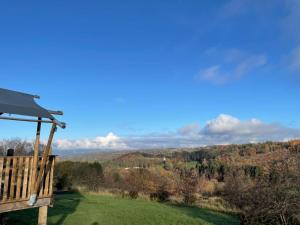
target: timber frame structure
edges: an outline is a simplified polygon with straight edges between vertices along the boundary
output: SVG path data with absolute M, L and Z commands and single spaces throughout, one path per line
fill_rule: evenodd
M 5 120 L 10 120 L 28 122 L 32 122 L 37 124 L 33 156 L 0 156 L 0 214 L 6 212 L 26 209 L 30 208 L 39 207 L 38 225 L 47 225 L 47 216 L 48 206 L 53 205 L 53 177 L 55 161 L 55 157 L 51 151 L 51 147 L 54 135 L 58 127 L 65 128 L 65 124 L 55 119 L 53 115 L 63 115 L 63 112 L 57 111 L 47 110 L 35 103 L 34 99 L 40 97 L 32 95 L 0 88 L 0 119 Z M 41 156 L 39 156 L 40 148 L 40 141 L 41 127 L 43 123 L 47 123 L 51 124 L 50 132 L 47 143 L 44 148 Z M 9 114 L 16 114 L 23 117 L 13 117 Z M 2 116 L 7 113 L 10 116 Z

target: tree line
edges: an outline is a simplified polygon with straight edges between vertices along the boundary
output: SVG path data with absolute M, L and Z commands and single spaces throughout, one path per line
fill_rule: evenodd
M 238 209 L 242 224 L 254 225 L 259 224 L 300 224 L 300 145 L 287 142 L 283 143 L 265 142 L 267 143 L 255 144 L 218 146 L 207 147 L 191 151 L 180 151 L 164 156 L 161 152 L 159 156 L 152 154 L 128 154 L 119 161 L 115 160 L 102 164 L 98 162 L 85 162 L 63 161 L 58 162 L 55 169 L 54 183 L 56 191 L 77 189 L 96 192 L 106 190 L 124 197 L 136 198 L 140 195 L 146 195 L 152 200 L 161 201 L 167 201 L 171 198 L 175 198 L 188 205 L 197 204 L 198 199 L 216 197 L 225 201 L 229 206 Z M 17 148 L 17 154 L 31 155 L 33 147 L 31 143 L 15 140 L 10 143 L 0 144 L 0 153 L 5 156 L 5 149 L 9 147 Z M 163 156 L 167 160 L 162 160 Z

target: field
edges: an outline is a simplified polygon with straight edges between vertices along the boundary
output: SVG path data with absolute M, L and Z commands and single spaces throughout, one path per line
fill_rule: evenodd
M 205 209 L 201 209 L 197 207 L 186 207 L 170 204 L 171 203 L 164 204 L 140 199 L 134 200 L 111 196 L 84 194 L 85 195 L 75 194 L 64 194 L 56 196 L 55 201 L 55 206 L 49 210 L 48 223 L 50 225 L 58 225 L 62 224 L 69 225 L 203 225 L 207 224 L 224 225 L 232 225 L 239 224 L 238 219 L 229 215 Z M 8 224 L 17 225 L 31 225 L 36 224 L 37 212 L 36 208 L 8 214 Z

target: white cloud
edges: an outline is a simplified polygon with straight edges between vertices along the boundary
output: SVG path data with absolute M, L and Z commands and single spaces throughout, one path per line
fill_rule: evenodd
M 120 137 L 110 132 L 106 137 L 98 137 L 90 139 L 68 140 L 67 139 L 59 140 L 55 143 L 55 149 L 75 149 L 114 150 L 137 149 L 167 148 L 170 147 L 193 147 L 209 145 L 238 143 L 248 143 L 270 141 L 279 141 L 300 138 L 300 129 L 296 129 L 285 127 L 279 124 L 273 123 L 265 123 L 257 119 L 241 120 L 230 115 L 220 114 L 219 116 L 211 120 L 207 121 L 206 125 L 202 128 L 197 124 L 189 124 L 173 132 L 167 133 L 145 134 L 147 135 Z
M 236 127 L 240 124 L 240 121 L 236 118 L 233 117 L 229 115 L 221 114 L 217 118 L 208 121 L 204 129 L 206 132 L 211 133 L 222 133 L 230 131 Z
M 252 55 L 239 62 L 236 67 L 234 72 L 235 76 L 239 76 L 238 77 L 242 76 L 247 73 L 254 69 L 258 68 L 265 65 L 267 62 L 267 60 L 265 56 L 263 55 Z
M 214 84 L 223 84 L 227 82 L 230 76 L 224 72 L 221 72 L 220 69 L 220 65 L 213 65 L 213 66 L 200 70 L 198 75 L 197 78 L 201 80 L 208 81 Z
M 216 57 L 216 54 L 221 55 L 221 60 L 217 60 L 217 64 L 200 70 L 196 77 L 198 80 L 202 80 L 210 82 L 214 84 L 224 84 L 233 80 L 238 79 L 247 74 L 267 64 L 267 59 L 265 55 L 261 54 L 249 54 L 242 51 L 236 49 L 222 50 L 217 50 L 214 47 L 214 51 L 209 51 L 210 57 Z M 207 56 L 207 50 L 203 52 Z
M 221 114 L 216 118 L 207 122 L 206 126 L 203 128 L 202 133 L 207 141 L 215 141 L 218 143 L 240 143 L 257 142 L 261 142 L 269 140 L 274 141 L 278 141 L 286 139 L 292 139 L 300 137 L 300 130 L 285 127 L 279 124 L 272 124 L 264 123 L 257 119 L 253 119 L 242 121 L 234 117 L 229 115 Z
M 178 133 L 185 136 L 188 135 L 197 135 L 200 131 L 200 125 L 197 123 L 191 123 L 193 124 L 188 124 L 184 126 L 178 130 Z
M 111 149 L 118 149 L 122 150 L 123 149 L 127 149 L 128 147 L 122 140 L 121 138 L 111 132 L 106 136 L 102 137 L 103 136 L 98 136 L 94 138 L 90 139 L 86 138 L 86 139 L 71 140 L 65 139 L 60 139 L 56 141 L 55 146 L 56 148 L 61 149 L 106 149 L 104 150 Z

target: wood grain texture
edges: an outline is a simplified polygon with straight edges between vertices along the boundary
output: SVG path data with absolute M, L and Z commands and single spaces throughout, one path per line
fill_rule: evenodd
M 24 170 L 23 167 L 23 163 L 24 157 L 20 157 L 19 160 L 17 168 L 18 172 L 17 173 L 17 181 L 16 196 L 16 200 L 19 200 L 21 196 L 21 192 L 22 186 L 21 187 L 23 175 Z

